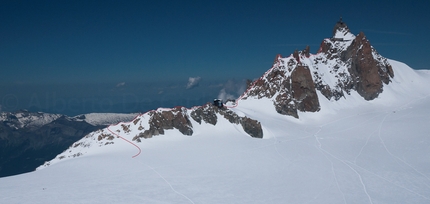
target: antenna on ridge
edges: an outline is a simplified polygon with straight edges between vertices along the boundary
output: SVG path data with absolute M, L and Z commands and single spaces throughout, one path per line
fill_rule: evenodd
M 343 23 L 342 18 L 342 16 L 340 16 L 339 24 L 340 22 L 342 24 Z

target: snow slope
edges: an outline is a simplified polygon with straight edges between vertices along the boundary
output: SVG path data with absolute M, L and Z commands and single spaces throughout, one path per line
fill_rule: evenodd
M 103 145 L 89 136 L 80 141 L 93 146 L 89 148 L 82 147 L 86 152 L 78 158 L 58 160 L 47 167 L 34 172 L 0 179 L 1 203 L 331 203 L 430 203 L 430 114 L 430 89 L 430 71 L 414 71 L 402 63 L 390 60 L 396 77 L 374 101 L 365 101 L 355 92 L 337 101 L 330 101 L 321 96 L 321 111 L 314 113 L 300 113 L 299 119 L 277 114 L 270 99 L 253 99 L 239 100 L 237 106 L 230 109 L 242 116 L 246 115 L 261 121 L 265 139 L 252 138 L 237 126 L 220 119 L 216 126 L 203 123 L 199 125 L 193 121 L 194 136 L 185 136 L 176 130 L 167 130 L 166 134 L 145 140 L 140 143 L 129 142 L 135 134 L 124 132 L 120 123 L 102 131 L 115 131 L 119 136 L 112 139 L 113 145 Z M 145 123 L 144 118 L 139 122 Z

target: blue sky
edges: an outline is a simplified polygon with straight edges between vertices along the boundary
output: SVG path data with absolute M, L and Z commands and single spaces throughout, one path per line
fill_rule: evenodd
M 34 92 L 43 95 L 44 88 L 36 89 L 41 84 L 58 84 L 56 92 L 64 91 L 74 93 L 73 97 L 78 98 L 90 91 L 83 84 L 97 84 L 100 90 L 107 92 L 121 83 L 125 83 L 124 89 L 131 84 L 152 84 L 162 88 L 173 84 L 186 86 L 189 77 L 201 77 L 202 86 L 222 88 L 222 83 L 235 78 L 239 83 L 242 79 L 258 77 L 270 68 L 276 54 L 289 55 L 296 49 L 301 50 L 310 44 L 311 52 L 315 53 L 323 39 L 331 36 L 333 27 L 341 15 L 354 34 L 363 31 L 373 45 L 383 56 L 404 62 L 414 68 L 430 68 L 430 61 L 427 61 L 430 45 L 427 35 L 430 28 L 430 2 L 426 1 L 277 1 L 156 1 L 93 1 L 89 0 L 81 1 L 51 0 L 53 1 L 0 1 L 1 28 L 0 33 L 0 60 L 2 91 L 2 103 L 5 110 L 5 95 L 16 94 L 11 91 L 33 86 Z M 82 84 L 82 86 L 70 86 L 66 89 L 65 84 Z M 184 87 L 176 92 L 188 90 Z M 187 97 L 192 95 L 189 89 Z

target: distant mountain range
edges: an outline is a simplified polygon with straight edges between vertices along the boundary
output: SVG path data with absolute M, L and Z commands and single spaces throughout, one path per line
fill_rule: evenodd
M 6 112 L 0 113 L 0 177 L 9 176 L 33 171 L 44 162 L 53 158 L 85 135 L 89 133 L 105 127 L 110 124 L 126 120 L 130 120 L 137 114 L 108 114 L 98 113 L 80 115 L 75 117 L 71 117 L 59 114 L 52 114 L 37 112 L 29 112 L 24 110 L 13 112 Z

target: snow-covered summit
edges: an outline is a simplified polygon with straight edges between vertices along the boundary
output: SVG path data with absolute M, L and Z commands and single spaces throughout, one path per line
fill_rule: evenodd
M 333 35 L 332 39 L 340 41 L 350 41 L 355 39 L 355 35 L 352 33 L 351 32 L 346 24 L 342 21 L 342 17 L 336 24 L 333 30 Z
M 278 113 L 298 117 L 298 111 L 307 112 L 315 112 L 320 110 L 320 94 L 329 100 L 337 101 L 349 95 L 353 92 L 356 92 L 366 100 L 372 100 L 378 97 L 383 91 L 383 88 L 389 84 L 394 76 L 392 66 L 388 63 L 387 59 L 381 56 L 371 45 L 366 36 L 362 32 L 354 36 L 344 22 L 340 21 L 335 25 L 333 37 L 324 39 L 318 52 L 313 55 L 309 53 L 309 48 L 286 57 L 277 56 L 273 65 L 263 76 L 254 83 L 241 99 L 244 100 L 248 98 L 267 98 L 273 101 L 274 107 Z

